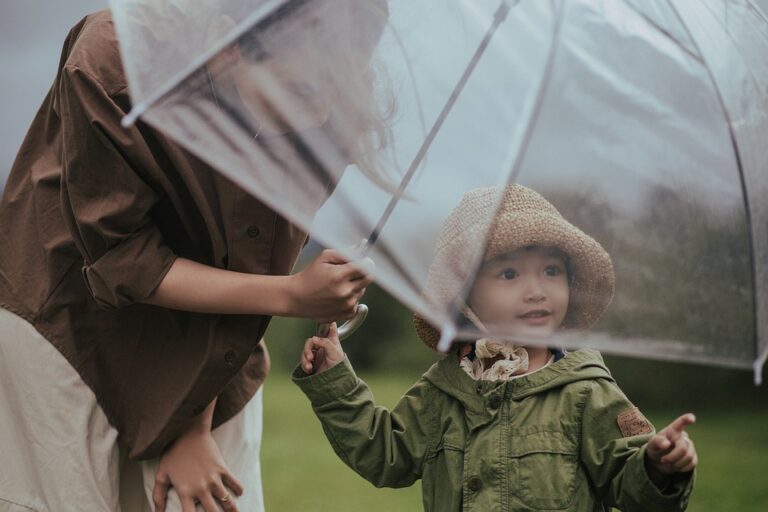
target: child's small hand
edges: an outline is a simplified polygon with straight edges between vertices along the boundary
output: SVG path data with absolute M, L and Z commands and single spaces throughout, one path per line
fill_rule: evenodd
M 345 356 L 338 337 L 338 333 L 336 323 L 331 323 L 327 337 L 313 337 L 306 340 L 301 357 L 301 366 L 305 373 L 310 374 L 319 373 L 328 369 L 343 361 Z
M 697 456 L 693 441 L 688 436 L 684 429 L 695 423 L 696 419 L 692 412 L 679 417 L 666 427 L 660 431 L 648 442 L 646 450 L 646 466 L 649 470 L 649 474 L 655 483 L 663 482 L 667 476 L 676 473 L 686 473 L 692 471 L 697 465 Z

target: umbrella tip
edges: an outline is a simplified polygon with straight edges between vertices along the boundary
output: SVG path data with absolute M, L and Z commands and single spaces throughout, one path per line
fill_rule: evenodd
M 144 113 L 145 109 L 142 103 L 132 108 L 130 112 L 124 116 L 121 120 L 121 126 L 124 128 L 129 128 L 133 126 L 140 116 Z
M 454 340 L 456 335 L 456 331 L 455 326 L 451 323 L 445 323 L 442 327 L 440 332 L 441 332 L 440 338 L 437 345 L 437 351 L 445 353 L 450 349 L 451 345 Z
M 754 374 L 754 382 L 755 386 L 760 386 L 762 383 L 762 364 L 760 361 L 756 361 L 753 366 Z

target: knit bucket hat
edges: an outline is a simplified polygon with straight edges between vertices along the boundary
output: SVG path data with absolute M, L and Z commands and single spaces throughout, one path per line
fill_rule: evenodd
M 588 329 L 600 318 L 613 297 L 615 276 L 610 256 L 598 242 L 564 219 L 557 209 L 537 192 L 520 184 L 475 189 L 466 193 L 458 205 L 446 219 L 437 242 L 434 259 L 430 265 L 424 295 L 429 303 L 446 306 L 458 296 L 474 265 L 478 244 L 485 243 L 484 262 L 521 248 L 535 246 L 557 248 L 568 256 L 571 273 L 568 310 L 560 328 L 580 330 Z M 413 321 L 417 334 L 426 345 L 435 349 L 440 337 L 440 331 L 417 313 Z M 476 317 L 466 306 L 465 315 L 471 321 L 476 321 Z M 489 233 L 484 233 L 490 218 L 493 222 Z

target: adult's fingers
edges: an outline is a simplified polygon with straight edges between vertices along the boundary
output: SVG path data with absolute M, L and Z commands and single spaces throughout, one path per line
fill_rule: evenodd
M 191 496 L 184 494 L 178 493 L 181 506 L 182 512 L 195 512 L 196 506 L 195 499 Z
M 353 281 L 363 281 L 369 284 L 373 281 L 373 275 L 375 268 L 375 266 L 370 258 L 366 258 L 354 261 L 339 267 L 342 279 Z
M 354 302 L 354 307 L 356 311 L 357 305 L 362 299 L 363 298 L 366 291 L 366 287 L 357 290 L 353 292 L 352 299 Z
M 365 258 L 357 259 L 350 263 L 351 266 L 357 267 L 358 271 L 365 276 L 369 276 L 372 278 L 375 272 L 376 266 L 374 262 L 371 258 L 367 257 Z
M 354 294 L 365 290 L 373 281 L 373 276 L 369 276 L 351 281 L 351 286 L 349 289 L 349 294 Z
M 212 493 L 221 508 L 226 511 L 231 512 L 231 511 L 240 512 L 235 501 L 235 497 L 242 494 L 242 486 L 230 475 L 222 474 L 222 483 L 215 485 L 212 489 Z M 229 485 L 228 485 L 224 482 L 229 482 Z
M 324 249 L 321 253 L 318 259 L 326 263 L 337 264 L 341 265 L 349 262 L 349 258 L 346 257 L 339 251 L 331 249 Z
M 206 492 L 201 495 L 198 499 L 198 501 L 202 507 L 205 512 L 222 512 L 216 500 L 210 493 Z
M 167 494 L 170 487 L 171 487 L 170 482 L 165 475 L 158 473 L 156 476 L 152 498 L 155 509 L 156 512 L 164 512 L 165 510 L 167 499 Z
M 222 476 L 222 481 L 224 485 L 228 488 L 237 496 L 241 496 L 244 491 L 244 487 L 232 474 L 228 473 L 224 473 Z
M 374 274 L 365 274 L 360 272 L 355 269 L 349 270 L 345 269 L 343 276 L 343 280 L 346 280 L 354 283 L 353 292 L 364 288 L 368 286 L 374 282 Z
M 219 483 L 212 486 L 211 494 L 213 497 L 212 502 L 214 502 L 216 507 L 216 512 L 219 512 L 219 508 L 225 511 L 229 512 L 233 511 L 240 512 L 235 502 L 234 495 L 227 490 L 223 484 Z

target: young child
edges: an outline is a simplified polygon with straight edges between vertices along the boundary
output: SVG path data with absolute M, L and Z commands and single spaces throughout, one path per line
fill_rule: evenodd
M 308 338 L 293 379 L 309 398 L 332 446 L 345 463 L 376 486 L 404 487 L 421 478 L 424 510 L 438 512 L 556 510 L 593 512 L 615 507 L 625 511 L 685 511 L 692 488 L 698 456 L 684 429 L 695 421 L 693 414 L 684 414 L 658 433 L 618 387 L 596 350 L 579 350 L 568 354 L 538 346 L 517 347 L 506 342 L 487 338 L 461 345 L 427 371 L 391 411 L 375 405 L 369 388 L 356 376 L 342 350 L 334 327 L 327 338 Z M 602 315 L 613 295 L 614 275 L 610 258 L 600 244 L 569 223 L 539 193 L 519 185 L 470 191 L 447 219 L 430 270 L 427 290 L 450 292 L 457 269 L 468 267 L 457 260 L 468 224 L 492 214 L 499 194 L 503 194 L 479 272 L 469 296 L 465 316 L 479 327 L 531 336 L 549 336 L 558 329 L 587 329 Z M 440 332 L 416 315 L 415 324 L 419 337 L 434 349 Z

